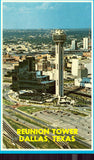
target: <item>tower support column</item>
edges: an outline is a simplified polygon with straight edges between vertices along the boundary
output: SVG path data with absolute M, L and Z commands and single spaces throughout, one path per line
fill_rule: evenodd
M 53 35 L 53 39 L 55 43 L 55 47 L 56 61 L 56 95 L 59 99 L 64 96 L 64 86 L 63 71 L 63 66 L 64 62 L 63 64 L 64 56 L 64 52 L 63 45 L 65 41 L 66 37 L 65 33 L 63 32 L 65 31 L 60 30 L 56 30 L 56 31 Z

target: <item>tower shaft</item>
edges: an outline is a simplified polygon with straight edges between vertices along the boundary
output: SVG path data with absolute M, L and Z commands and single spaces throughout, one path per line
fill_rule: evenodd
M 66 39 L 66 35 L 63 30 L 56 30 L 54 34 L 53 35 L 53 39 L 55 43 L 55 47 L 56 61 L 56 95 L 59 99 L 64 96 L 64 90 L 63 87 L 64 89 L 64 84 L 63 80 L 64 82 L 63 75 L 63 64 L 64 54 L 63 45 Z
M 64 84 L 63 80 L 64 82 L 63 77 L 63 59 L 64 55 L 63 44 L 60 42 L 59 42 L 55 44 L 56 59 L 56 95 L 59 97 L 63 97 L 64 96 L 63 85 Z

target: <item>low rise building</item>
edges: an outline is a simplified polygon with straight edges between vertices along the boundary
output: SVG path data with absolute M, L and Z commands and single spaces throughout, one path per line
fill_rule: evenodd
M 83 79 L 79 78 L 77 79 L 75 79 L 75 86 L 88 88 L 92 88 L 92 82 L 91 78 L 81 78 Z

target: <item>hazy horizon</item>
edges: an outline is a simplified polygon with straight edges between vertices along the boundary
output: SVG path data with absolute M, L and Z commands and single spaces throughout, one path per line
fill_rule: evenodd
M 7 28 L 3 28 L 3 30 L 54 30 L 58 29 L 63 30 L 88 30 L 92 28 L 33 28 L 21 29 L 23 28 L 17 29 L 15 28 L 11 29 Z

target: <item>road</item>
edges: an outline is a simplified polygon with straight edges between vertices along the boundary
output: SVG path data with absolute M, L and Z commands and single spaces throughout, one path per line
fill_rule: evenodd
M 17 134 L 9 124 L 4 120 L 3 121 L 3 128 L 8 134 L 11 138 L 12 142 L 13 141 L 23 148 L 28 149 L 36 149 L 34 146 L 29 143 L 24 141 L 22 142 L 19 141 L 19 135 L 17 135 Z

